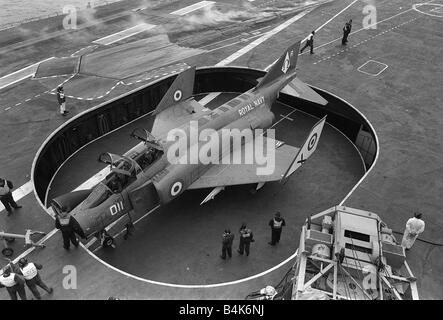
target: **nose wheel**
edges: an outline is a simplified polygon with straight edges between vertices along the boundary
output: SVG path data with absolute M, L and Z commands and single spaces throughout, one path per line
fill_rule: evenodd
M 106 236 L 104 239 L 103 244 L 104 247 L 115 247 L 114 242 L 115 244 L 114 238 L 110 236 Z
M 106 230 L 103 230 L 100 234 L 100 239 L 101 245 L 105 248 L 110 247 L 115 248 L 115 241 L 113 237 L 108 234 Z

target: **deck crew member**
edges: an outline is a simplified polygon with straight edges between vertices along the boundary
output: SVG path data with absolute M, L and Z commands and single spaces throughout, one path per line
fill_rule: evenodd
M 271 242 L 267 242 L 273 246 L 277 243 L 279 242 L 281 236 L 282 228 L 282 227 L 286 225 L 284 220 L 281 216 L 280 212 L 277 212 L 274 218 L 269 221 L 269 225 L 271 228 Z
M 70 243 L 71 241 L 74 246 L 78 247 L 79 243 L 79 241 L 75 233 L 74 223 L 73 219 L 69 213 L 63 211 L 57 215 L 55 221 L 55 227 L 61 231 L 62 232 L 63 242 L 63 247 L 67 250 L 71 249 L 70 248 Z
M 27 300 L 26 295 L 24 284 L 25 282 L 23 278 L 18 274 L 12 271 L 10 264 L 4 270 L 3 275 L 0 276 L 0 287 L 5 287 L 8 292 L 10 296 L 11 300 L 18 300 L 17 295 L 18 294 L 21 300 Z
M 12 212 L 12 208 L 18 209 L 23 207 L 21 206 L 20 206 L 14 201 L 13 196 L 11 191 L 13 187 L 13 185 L 11 181 L 1 178 L 0 179 L 0 200 L 4 206 L 8 213 L 7 212 L 8 217 Z
M 63 87 L 61 86 L 60 85 L 57 89 L 57 97 L 60 109 L 60 114 L 65 115 L 70 112 L 68 111 L 66 111 L 66 98 Z
M 232 232 L 228 229 L 226 229 L 223 234 L 222 239 L 222 255 L 220 256 L 222 259 L 226 259 L 226 253 L 230 259 L 232 256 L 232 246 L 235 235 L 231 233 Z
M 301 50 L 300 53 L 304 53 L 302 52 L 308 47 L 310 47 L 310 54 L 312 54 L 315 52 L 313 51 L 314 45 L 314 39 L 315 31 L 312 31 L 310 35 L 309 35 L 305 45 Z
M 251 230 L 247 228 L 246 224 L 244 223 L 243 223 L 239 230 L 240 236 L 240 238 L 239 249 L 237 250 L 239 254 L 243 255 L 244 252 L 246 252 L 246 255 L 249 256 L 250 248 L 250 243 L 255 241 L 253 238 L 253 234 Z
M 28 263 L 27 258 L 21 258 L 18 263 L 26 284 L 36 299 L 40 300 L 41 296 L 37 288 L 38 285 L 40 287 L 50 294 L 53 292 L 53 288 L 50 288 L 42 281 L 38 271 L 42 269 L 42 265 L 37 263 Z
M 425 228 L 425 222 L 420 218 L 422 218 L 422 214 L 417 212 L 413 214 L 415 215 L 407 221 L 401 245 L 407 250 L 409 250 L 412 246 L 419 235 L 419 234 L 423 232 Z
M 348 41 L 348 37 L 351 32 L 352 26 L 352 19 L 350 19 L 345 25 L 343 28 L 343 32 L 342 45 L 346 45 Z

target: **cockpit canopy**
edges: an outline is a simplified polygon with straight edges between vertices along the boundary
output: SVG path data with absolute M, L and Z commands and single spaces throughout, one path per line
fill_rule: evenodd
M 111 173 L 106 177 L 104 183 L 111 191 L 115 193 L 119 193 L 129 184 L 137 179 L 136 176 L 143 171 L 136 161 L 130 158 L 109 153 L 102 153 L 99 157 L 98 161 L 110 165 L 110 169 Z
M 130 136 L 134 138 L 144 142 L 147 146 L 151 148 L 159 151 L 163 151 L 163 147 L 160 145 L 158 141 L 149 131 L 145 129 L 137 128 L 132 132 Z
M 123 156 L 116 155 L 111 153 L 102 153 L 99 157 L 99 162 L 101 162 L 110 165 L 111 172 L 122 174 L 128 176 L 132 176 L 136 175 L 142 171 L 140 167 L 137 162 L 130 158 Z

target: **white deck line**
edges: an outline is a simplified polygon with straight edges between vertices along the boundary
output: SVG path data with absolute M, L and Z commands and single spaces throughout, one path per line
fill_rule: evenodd
M 238 51 L 232 54 L 215 65 L 218 66 L 223 66 L 227 65 L 253 49 L 279 32 L 287 28 L 293 23 L 297 21 L 303 17 L 308 13 L 314 9 L 309 9 L 300 13 L 266 33 L 262 36 Z
M 181 9 L 174 11 L 169 14 L 182 16 L 207 6 L 216 3 L 213 1 L 203 1 L 199 2 Z
M 332 17 L 315 30 L 316 33 L 329 23 L 338 16 L 345 11 L 355 3 L 360 0 L 355 0 L 352 2 L 347 6 Z M 264 69 L 267 72 L 278 59 L 276 60 Z M 305 42 L 308 38 L 310 34 L 307 36 L 302 40 L 301 39 L 301 43 Z M 301 55 L 300 53 L 299 56 Z
M 383 72 L 388 68 L 388 65 L 384 63 L 378 61 L 372 60 L 368 60 L 368 61 L 364 63 L 364 64 L 357 68 L 358 71 L 367 75 L 375 77 L 379 75 Z M 376 63 L 384 66 L 383 67 L 379 72 L 373 74 L 373 73 L 368 72 L 361 70 L 362 68 L 370 62 Z
M 51 57 L 49 58 L 41 61 L 24 68 L 7 75 L 0 78 L 0 89 L 2 89 L 32 76 L 34 76 L 40 63 L 53 59 L 55 57 Z
M 149 24 L 145 23 L 142 23 L 135 26 L 121 31 L 104 37 L 91 42 L 101 45 L 109 45 L 140 33 L 154 28 L 156 25 Z

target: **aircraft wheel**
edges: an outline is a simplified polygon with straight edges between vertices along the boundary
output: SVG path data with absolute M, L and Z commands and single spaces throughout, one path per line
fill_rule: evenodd
M 2 252 L 3 256 L 7 257 L 11 257 L 13 255 L 14 251 L 12 248 L 4 248 L 3 250 L 2 248 Z
M 107 236 L 104 238 L 103 245 L 105 247 L 111 247 L 114 243 L 114 238 L 111 237 L 111 236 Z

